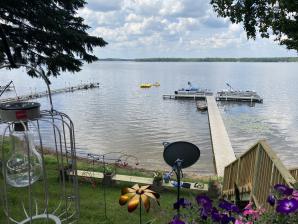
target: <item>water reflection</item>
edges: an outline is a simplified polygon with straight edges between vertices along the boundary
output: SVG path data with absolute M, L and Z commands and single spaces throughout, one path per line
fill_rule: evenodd
M 244 101 L 246 102 L 232 101 L 217 101 L 217 105 L 220 107 L 224 108 L 225 112 L 227 110 L 229 110 L 229 108 L 237 107 L 241 109 L 245 107 L 255 107 L 256 103 L 254 102 L 248 102 Z
M 207 114 L 198 112 L 194 101 L 166 100 L 161 99 L 163 94 L 173 94 L 174 90 L 184 87 L 189 80 L 196 86 L 210 89 L 214 92 L 225 88 L 225 80 L 238 89 L 255 89 L 264 99 L 264 103 L 251 105 L 246 103 L 222 102 L 218 104 L 234 149 L 238 155 L 246 150 L 259 139 L 265 138 L 286 164 L 292 166 L 297 165 L 298 151 L 298 141 L 297 137 L 298 125 L 298 103 L 296 83 L 298 78 L 295 74 L 298 68 L 298 63 L 145 63 L 123 62 L 100 62 L 85 66 L 79 74 L 65 74 L 60 77 L 51 79 L 53 89 L 78 84 L 85 81 L 99 82 L 101 87 L 96 89 L 73 92 L 53 96 L 55 108 L 68 114 L 74 122 L 75 126 L 77 145 L 81 152 L 103 153 L 113 151 L 121 151 L 135 155 L 140 158 L 140 166 L 157 169 L 170 169 L 165 163 L 162 158 L 163 149 L 162 142 L 188 141 L 197 145 L 201 151 L 201 157 L 198 163 L 189 169 L 194 172 L 201 174 L 209 174 L 214 172 Z M 30 92 L 44 90 L 44 86 L 41 80 L 28 77 L 22 69 L 9 72 L 4 70 L 0 72 L 1 84 L 13 79 L 19 95 Z M 157 82 L 161 83 L 161 87 L 148 89 L 140 89 L 139 84 L 143 82 Z M 37 100 L 42 103 L 42 109 L 49 109 L 47 98 Z

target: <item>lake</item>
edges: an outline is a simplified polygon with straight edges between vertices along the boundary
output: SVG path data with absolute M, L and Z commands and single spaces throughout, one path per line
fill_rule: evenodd
M 67 113 L 72 119 L 75 125 L 77 149 L 79 153 L 89 152 L 102 153 L 120 151 L 137 156 L 140 162 L 139 166 L 152 169 L 170 169 L 163 160 L 163 142 L 188 141 L 197 145 L 201 151 L 201 158 L 195 165 L 187 169 L 187 172 L 194 172 L 200 175 L 208 175 L 214 173 L 211 142 L 209 134 L 208 118 L 207 113 L 198 112 L 194 101 L 166 100 L 162 98 L 162 94 L 173 94 L 175 90 L 187 86 L 188 80 L 198 87 L 211 89 L 214 93 L 219 90 L 226 89 L 225 82 L 229 82 L 235 89 L 249 90 L 255 90 L 264 100 L 263 104 L 252 105 L 244 103 L 219 103 L 219 107 L 233 147 L 237 155 L 245 151 L 260 139 L 266 139 L 285 164 L 290 167 L 297 166 L 298 152 L 298 63 L 196 63 L 186 62 L 182 63 L 166 62 L 97 62 L 83 67 L 82 71 L 76 74 L 67 73 L 57 78 L 51 78 L 53 89 L 83 83 L 88 81 L 99 82 L 101 88 L 54 95 L 53 100 L 55 109 Z M 33 79 L 27 76 L 24 69 L 10 71 L 6 70 L 0 71 L 1 86 L 13 79 L 18 95 L 32 92 L 45 90 L 45 86 L 41 79 Z M 157 81 L 161 83 L 160 87 L 153 87 L 149 89 L 138 88 L 140 83 L 148 82 L 152 83 Z M 48 98 L 37 99 L 41 103 L 43 109 L 49 109 Z M 7 97 L 15 93 L 5 93 L 2 98 Z

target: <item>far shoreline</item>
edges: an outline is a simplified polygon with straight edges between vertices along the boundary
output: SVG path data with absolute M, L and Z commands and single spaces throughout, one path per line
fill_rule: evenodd
M 112 61 L 133 62 L 259 62 L 272 63 L 278 62 L 293 63 L 298 62 L 298 57 L 265 57 L 255 58 L 251 57 L 231 58 L 211 57 L 208 57 L 204 58 L 139 58 L 133 59 L 113 58 L 104 58 L 99 60 L 102 61 Z

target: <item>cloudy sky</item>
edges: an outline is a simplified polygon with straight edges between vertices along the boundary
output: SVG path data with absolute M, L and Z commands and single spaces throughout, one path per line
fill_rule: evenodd
M 284 46 L 280 46 L 272 39 L 263 39 L 259 38 L 255 41 L 251 40 L 247 40 L 246 36 L 241 25 L 231 24 L 227 19 L 217 18 L 210 5 L 208 0 L 87 0 L 88 3 L 85 8 L 79 10 L 79 15 L 85 18 L 86 23 L 92 28 L 89 31 L 90 34 L 102 37 L 110 44 L 103 48 L 99 48 L 95 50 L 96 55 L 102 58 L 135 58 L 158 57 L 265 57 L 288 56 L 297 56 L 297 52 L 286 50 Z

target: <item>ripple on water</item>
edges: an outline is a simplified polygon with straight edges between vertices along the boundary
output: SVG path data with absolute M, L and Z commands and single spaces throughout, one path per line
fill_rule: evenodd
M 162 159 L 163 147 L 161 143 L 165 141 L 189 141 L 199 146 L 201 150 L 201 158 L 197 164 L 187 170 L 206 174 L 214 172 L 207 114 L 199 113 L 196 109 L 193 101 L 162 100 L 162 94 L 172 94 L 174 90 L 185 86 L 187 82 L 191 81 L 200 87 L 210 88 L 214 91 L 225 88 L 225 80 L 237 89 L 255 89 L 264 99 L 264 103 L 252 106 L 248 104 L 220 104 L 220 109 L 230 138 L 237 155 L 245 151 L 260 138 L 266 138 L 272 147 L 287 165 L 297 165 L 298 129 L 298 90 L 296 86 L 298 79 L 297 73 L 298 63 L 138 63 L 116 62 L 100 62 L 85 66 L 82 72 L 75 75 L 67 74 L 52 80 L 52 89 L 78 84 L 82 81 L 93 81 L 101 83 L 101 87 L 97 89 L 61 94 L 53 96 L 55 108 L 68 114 L 74 120 L 77 144 L 80 152 L 89 151 L 95 153 L 101 153 L 115 151 L 124 151 L 139 157 L 143 167 L 169 169 Z M 14 70 L 10 76 L 5 75 L 7 71 L 0 71 L 1 78 L 4 83 L 13 79 L 19 94 L 36 90 L 45 90 L 39 79 L 32 79 L 26 76 L 22 70 Z M 154 82 L 159 80 L 161 87 L 143 90 L 138 87 L 141 82 Z M 49 101 L 45 99 L 38 99 L 42 104 L 42 108 L 49 108 Z M 45 128 L 42 133 L 46 136 L 47 131 Z M 31 83 L 26 86 L 22 83 Z

